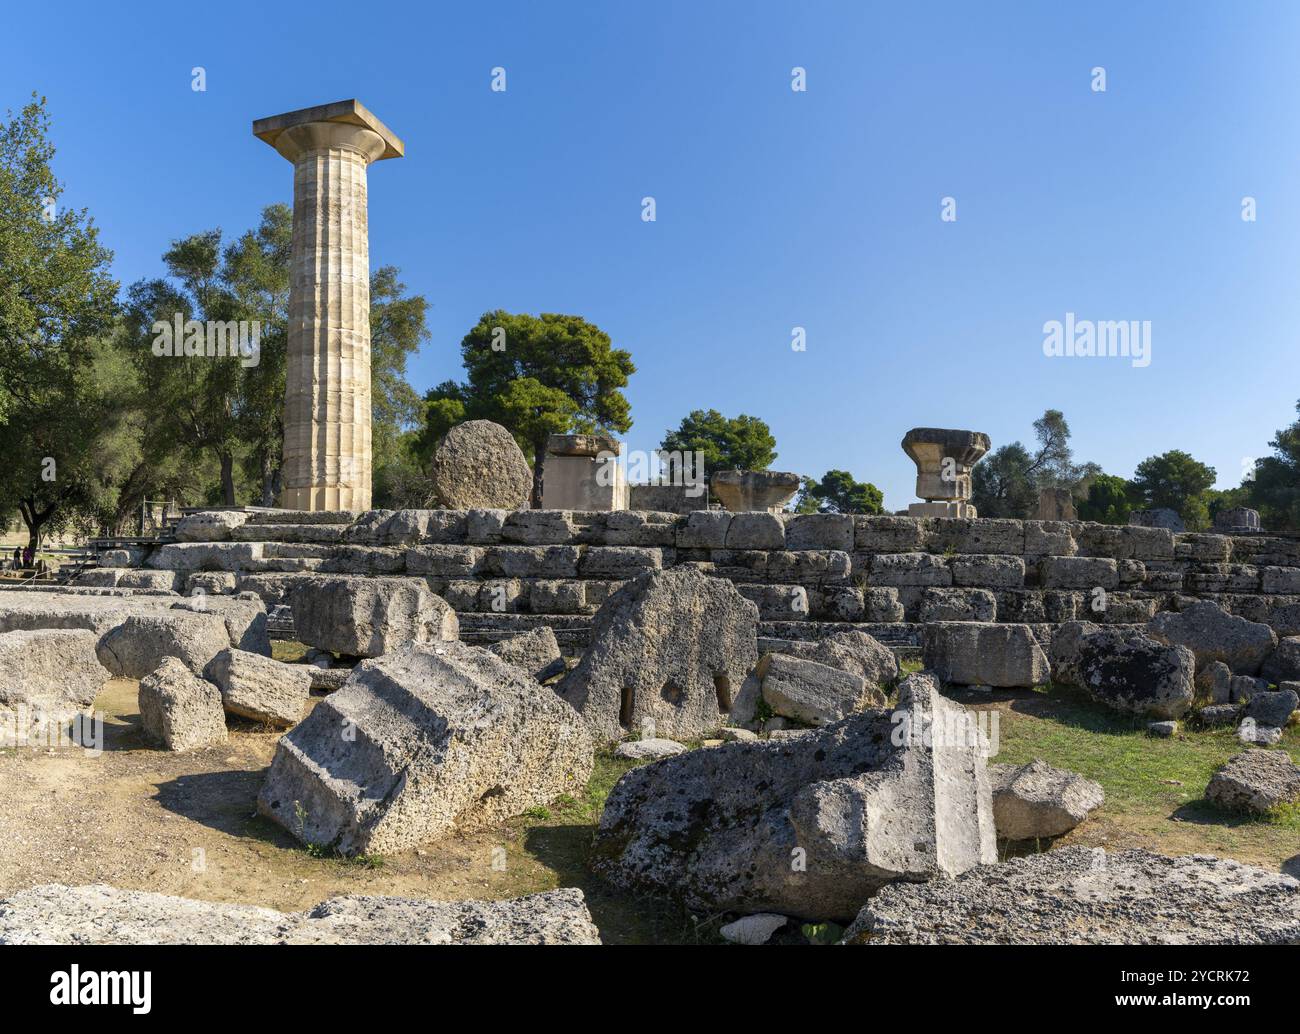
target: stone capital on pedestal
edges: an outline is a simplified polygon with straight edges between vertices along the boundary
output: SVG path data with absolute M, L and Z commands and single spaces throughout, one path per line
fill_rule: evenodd
M 332 147 L 352 149 L 366 155 L 368 162 L 404 156 L 404 144 L 386 125 L 357 100 L 352 99 L 293 111 L 257 120 L 253 124 L 253 135 L 272 146 L 291 162 L 311 151 Z
M 971 468 L 987 452 L 991 443 L 987 434 L 975 431 L 937 428 L 913 428 L 904 437 L 900 445 L 917 466 L 916 494 L 926 502 L 909 506 L 909 513 L 914 516 L 974 517 L 976 513 L 968 501 L 972 496 Z
M 789 472 L 742 470 L 715 470 L 709 481 L 710 490 L 730 512 L 758 512 L 780 513 L 800 487 L 801 479 L 797 473 Z

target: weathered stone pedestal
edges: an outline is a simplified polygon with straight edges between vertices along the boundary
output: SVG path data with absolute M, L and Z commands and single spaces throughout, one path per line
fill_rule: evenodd
M 1129 518 L 1129 525 L 1152 528 L 1162 528 L 1180 534 L 1186 530 L 1184 522 L 1180 515 L 1174 510 L 1167 508 L 1156 508 L 1131 511 Z
M 758 511 L 779 513 L 796 493 L 801 483 L 800 475 L 790 472 L 739 470 L 716 471 L 710 478 L 710 491 L 731 513 Z
M 1262 531 L 1259 511 L 1244 507 L 1237 507 L 1217 512 L 1214 521 L 1214 531 L 1225 533 L 1249 533 Z
M 991 443 L 987 434 L 973 431 L 931 428 L 913 428 L 904 437 L 900 445 L 917 466 L 916 494 L 926 502 L 909 504 L 908 515 L 919 517 L 976 517 L 978 512 L 968 501 L 972 495 L 971 468 L 987 451 Z
M 600 434 L 550 435 L 543 474 L 543 508 L 559 510 L 604 511 L 626 510 L 628 506 L 628 487 L 623 466 L 618 461 L 624 444 Z
M 367 167 L 372 162 L 404 155 L 404 144 L 358 101 L 348 100 L 286 113 L 253 122 L 253 132 L 294 164 L 294 193 L 281 506 L 293 510 L 367 510 L 371 504 L 371 397 L 367 196 Z
M 1072 493 L 1068 488 L 1048 488 L 1040 490 L 1037 519 L 1043 521 L 1072 521 L 1077 520 L 1077 513 Z

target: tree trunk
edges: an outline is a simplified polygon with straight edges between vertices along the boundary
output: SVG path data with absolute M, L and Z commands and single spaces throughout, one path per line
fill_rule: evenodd
M 233 479 L 233 456 L 228 452 L 220 452 L 221 478 L 224 506 L 235 506 L 235 493 Z
M 534 445 L 534 459 L 533 482 L 531 506 L 535 509 L 541 509 L 543 505 L 543 493 L 544 465 L 546 453 L 546 444 L 544 443 Z
M 263 451 L 260 464 L 261 472 L 261 500 L 260 505 L 264 507 L 274 507 L 275 503 L 277 474 L 278 474 L 269 452 Z
M 52 503 L 43 510 L 38 510 L 35 503 L 29 500 L 20 500 L 19 508 L 22 519 L 28 531 L 29 537 L 29 545 L 34 554 L 39 548 L 41 537 L 41 529 L 57 509 L 57 503 Z

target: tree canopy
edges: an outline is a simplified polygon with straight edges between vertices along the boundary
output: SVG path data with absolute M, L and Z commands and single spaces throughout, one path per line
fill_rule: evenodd
M 699 451 L 703 454 L 705 477 L 710 477 L 715 471 L 732 469 L 753 470 L 766 470 L 776 458 L 776 442 L 768 425 L 759 418 L 744 414 L 728 419 L 715 409 L 691 411 L 682 421 L 678 429 L 667 432 L 661 444 L 661 450 L 671 452 Z
M 1260 511 L 1262 525 L 1269 529 L 1300 531 L 1300 418 L 1288 426 L 1279 430 L 1269 444 L 1275 454 L 1257 459 L 1244 485 L 1246 504 Z M 1300 414 L 1299 402 L 1296 413 Z
M 1139 463 L 1129 485 L 1129 495 L 1136 508 L 1167 508 L 1179 513 L 1189 527 L 1200 528 L 1208 524 L 1209 514 L 1206 493 L 1213 485 L 1217 475 L 1215 469 L 1200 462 L 1184 451 L 1175 449 L 1146 459 Z
M 1070 443 L 1071 431 L 1062 411 L 1048 409 L 1033 425 L 1038 448 L 1032 454 L 1017 440 L 992 452 L 972 469 L 972 501 L 981 516 L 1028 519 L 1037 516 L 1039 490 L 1046 488 L 1065 488 L 1077 493 L 1086 480 L 1099 474 L 1101 469 L 1094 463 L 1075 463 Z
M 795 500 L 794 508 L 797 512 L 808 513 L 879 514 L 883 512 L 883 493 L 874 484 L 856 481 L 849 472 L 841 470 L 830 470 L 819 480 L 807 477 L 803 478 L 799 496 Z
M 99 243 L 97 230 L 89 214 L 60 206 L 64 188 L 50 167 L 55 151 L 48 138 L 49 120 L 43 97 L 32 101 L 0 124 L 0 453 L 4 458 L 5 477 L 0 482 L 0 510 L 7 518 L 17 510 L 27 525 L 30 543 L 38 546 L 43 528 L 64 525 L 97 504 L 99 445 L 117 427 L 112 401 L 94 375 L 117 311 L 117 285 L 108 272 L 112 254 Z
M 1124 479 L 1115 475 L 1099 474 L 1090 479 L 1085 497 L 1078 501 L 1076 509 L 1079 519 L 1114 525 L 1126 525 L 1132 508 L 1129 498 L 1129 483 Z

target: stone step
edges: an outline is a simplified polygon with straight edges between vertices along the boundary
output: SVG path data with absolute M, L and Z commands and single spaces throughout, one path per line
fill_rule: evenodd
M 322 543 L 331 544 L 341 542 L 348 525 L 323 523 L 247 523 L 230 531 L 231 541 L 254 542 L 277 542 L 307 544 Z
M 262 525 L 349 525 L 361 515 L 351 511 L 307 511 L 272 509 L 251 511 L 246 524 Z
M 919 647 L 922 625 L 907 622 L 887 623 L 822 622 L 816 621 L 759 621 L 758 632 L 761 647 L 763 639 L 780 640 L 814 640 L 845 631 L 860 631 L 872 636 L 889 647 Z

